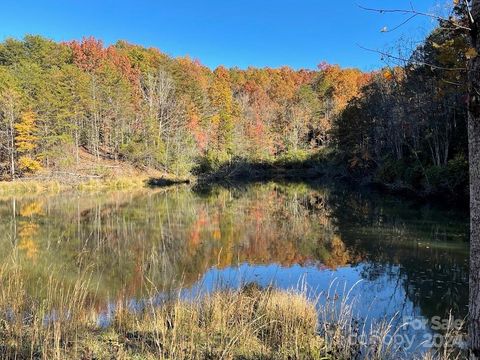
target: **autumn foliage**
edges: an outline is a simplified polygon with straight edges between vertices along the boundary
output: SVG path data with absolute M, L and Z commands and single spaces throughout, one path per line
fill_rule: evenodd
M 27 171 L 61 168 L 66 164 L 78 162 L 78 149 L 83 148 L 98 158 L 130 161 L 139 166 L 151 167 L 178 173 L 188 173 L 199 163 L 211 168 L 239 158 L 266 161 L 291 153 L 311 152 L 330 142 L 331 119 L 342 110 L 351 98 L 357 95 L 370 76 L 355 69 L 342 69 L 338 66 L 322 65 L 319 70 L 294 70 L 288 67 L 270 68 L 227 69 L 221 66 L 212 71 L 197 60 L 187 57 L 174 59 L 153 48 L 146 48 L 119 41 L 115 45 L 105 46 L 101 40 L 91 37 L 60 44 L 37 36 L 27 36 L 21 41 L 9 39 L 0 44 L 0 97 L 11 100 L 0 111 L 5 136 L 1 139 L 0 162 L 3 166 L 3 171 L 13 177 Z M 18 95 L 8 98 L 13 93 Z

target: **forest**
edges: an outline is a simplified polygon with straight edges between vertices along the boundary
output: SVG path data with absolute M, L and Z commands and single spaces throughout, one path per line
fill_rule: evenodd
M 300 163 L 299 172 L 313 164 L 336 176 L 381 184 L 394 189 L 406 189 L 422 195 L 446 194 L 466 200 L 468 193 L 468 162 L 465 65 L 469 55 L 466 35 L 455 28 L 440 25 L 417 47 L 410 58 L 368 73 L 321 62 L 316 70 L 281 68 L 217 68 L 212 70 L 190 57 L 173 58 L 154 48 L 146 48 L 121 41 L 109 46 L 94 38 L 58 43 L 40 36 L 28 35 L 22 40 L 8 39 L 0 44 L 0 175 L 6 181 L 69 169 L 81 162 L 81 154 L 86 152 L 95 158 L 129 163 L 140 169 L 151 168 L 178 176 L 218 171 L 223 166 L 239 163 L 284 165 Z

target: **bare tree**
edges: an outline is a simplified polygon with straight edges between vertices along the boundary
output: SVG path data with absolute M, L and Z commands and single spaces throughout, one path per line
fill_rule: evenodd
M 14 126 L 18 113 L 17 105 L 18 101 L 18 95 L 13 91 L 7 91 L 0 95 L 0 114 L 6 127 L 5 131 L 7 143 L 6 150 L 7 150 L 10 170 L 10 176 L 13 181 L 15 177 L 15 132 Z
M 147 106 L 149 118 L 157 123 L 159 139 L 166 130 L 174 114 L 172 110 L 175 108 L 174 85 L 173 80 L 164 70 L 160 69 L 154 74 L 147 74 L 143 79 L 142 84 L 144 99 Z

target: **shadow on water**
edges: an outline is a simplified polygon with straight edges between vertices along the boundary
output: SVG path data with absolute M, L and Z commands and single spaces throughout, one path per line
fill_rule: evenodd
M 329 288 L 332 282 L 348 288 L 360 281 L 353 292 L 357 299 L 358 317 L 374 319 L 389 318 L 398 313 L 398 319 L 411 316 L 428 320 L 435 316 L 445 317 L 451 309 L 455 318 L 464 318 L 467 312 L 468 286 L 468 214 L 454 209 L 449 210 L 383 195 L 372 191 L 354 191 L 344 184 L 315 182 L 268 182 L 171 188 L 167 191 L 155 189 L 97 194 L 77 193 L 16 199 L 11 198 L 0 201 L 0 258 L 3 262 L 14 261 L 24 269 L 24 277 L 33 298 L 46 296 L 42 285 L 52 274 L 72 284 L 80 272 L 89 268 L 93 272 L 90 292 L 92 301 L 107 314 L 117 299 L 127 299 L 132 306 L 141 303 L 153 285 L 160 295 L 179 288 L 184 296 L 193 296 L 222 287 L 238 287 L 246 283 L 291 288 L 305 281 L 313 296 Z
M 171 186 L 185 184 L 190 184 L 190 180 L 188 179 L 178 179 L 158 178 L 151 178 L 146 181 L 147 186 L 148 186 L 152 188 L 161 187 Z

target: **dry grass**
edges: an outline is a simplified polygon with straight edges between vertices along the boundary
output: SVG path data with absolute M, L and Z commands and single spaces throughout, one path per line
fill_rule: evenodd
M 59 192 L 66 187 L 57 181 L 48 181 L 26 180 L 18 180 L 13 182 L 9 181 L 0 181 L 0 196 L 23 195 L 28 195 L 41 193 L 45 192 L 52 193 Z
M 74 287 L 66 288 L 52 277 L 46 286 L 46 298 L 42 303 L 28 297 L 22 279 L 21 268 L 5 266 L 0 273 L 0 358 L 7 359 L 111 359 L 270 359 L 317 358 L 324 345 L 317 333 L 317 314 L 314 303 L 310 302 L 303 294 L 273 290 L 264 291 L 254 286 L 235 291 L 222 291 L 190 300 L 171 299 L 159 305 L 151 301 L 142 311 L 132 312 L 121 302 L 117 304 L 113 320 L 107 328 L 100 328 L 97 324 L 98 313 L 88 301 L 88 277 L 80 277 Z
M 369 334 L 375 334 L 377 341 L 364 344 L 359 341 L 362 331 L 352 318 L 354 302 L 348 300 L 348 292 L 341 298 L 333 297 L 331 302 L 320 307 L 306 296 L 306 291 L 282 291 L 274 289 L 261 289 L 255 285 L 248 285 L 239 290 L 223 290 L 192 299 L 180 299 L 177 295 L 163 301 L 153 294 L 142 309 L 134 312 L 123 302 L 117 303 L 110 324 L 106 327 L 100 327 L 97 323 L 99 312 L 89 300 L 89 276 L 79 276 L 74 286 L 66 287 L 52 277 L 44 286 L 46 295 L 42 302 L 28 296 L 22 278 L 22 269 L 11 264 L 0 269 L 0 359 L 264 359 L 407 359 L 411 357 L 390 346 L 385 346 L 381 340 L 388 333 L 395 331 L 389 322 L 382 322 L 369 330 Z M 445 360 L 454 358 L 454 352 L 444 349 L 435 353 L 425 354 L 423 359 Z
M 58 180 L 43 180 L 25 179 L 13 181 L 0 181 L 0 196 L 6 197 L 11 196 L 35 195 L 43 193 L 57 193 L 61 191 L 72 190 L 76 190 L 88 192 L 108 191 L 145 188 L 150 187 L 152 178 L 143 175 L 137 176 L 107 176 L 99 178 L 73 178 Z M 159 178 L 168 184 L 169 181 L 173 184 L 186 181 L 183 179 L 179 179 L 170 175 Z
M 121 177 L 113 178 L 91 179 L 85 182 L 79 183 L 75 188 L 82 191 L 92 191 L 115 190 L 120 190 L 145 187 L 148 180 L 147 178 L 141 176 L 139 177 Z
M 114 178 L 106 177 L 108 178 L 92 179 L 82 181 L 62 182 L 55 180 L 29 180 L 29 179 L 13 181 L 0 181 L 0 196 L 17 196 L 30 195 L 44 193 L 56 193 L 67 190 L 94 191 L 117 190 L 121 190 L 146 187 L 147 178 L 143 177 L 122 177 Z

